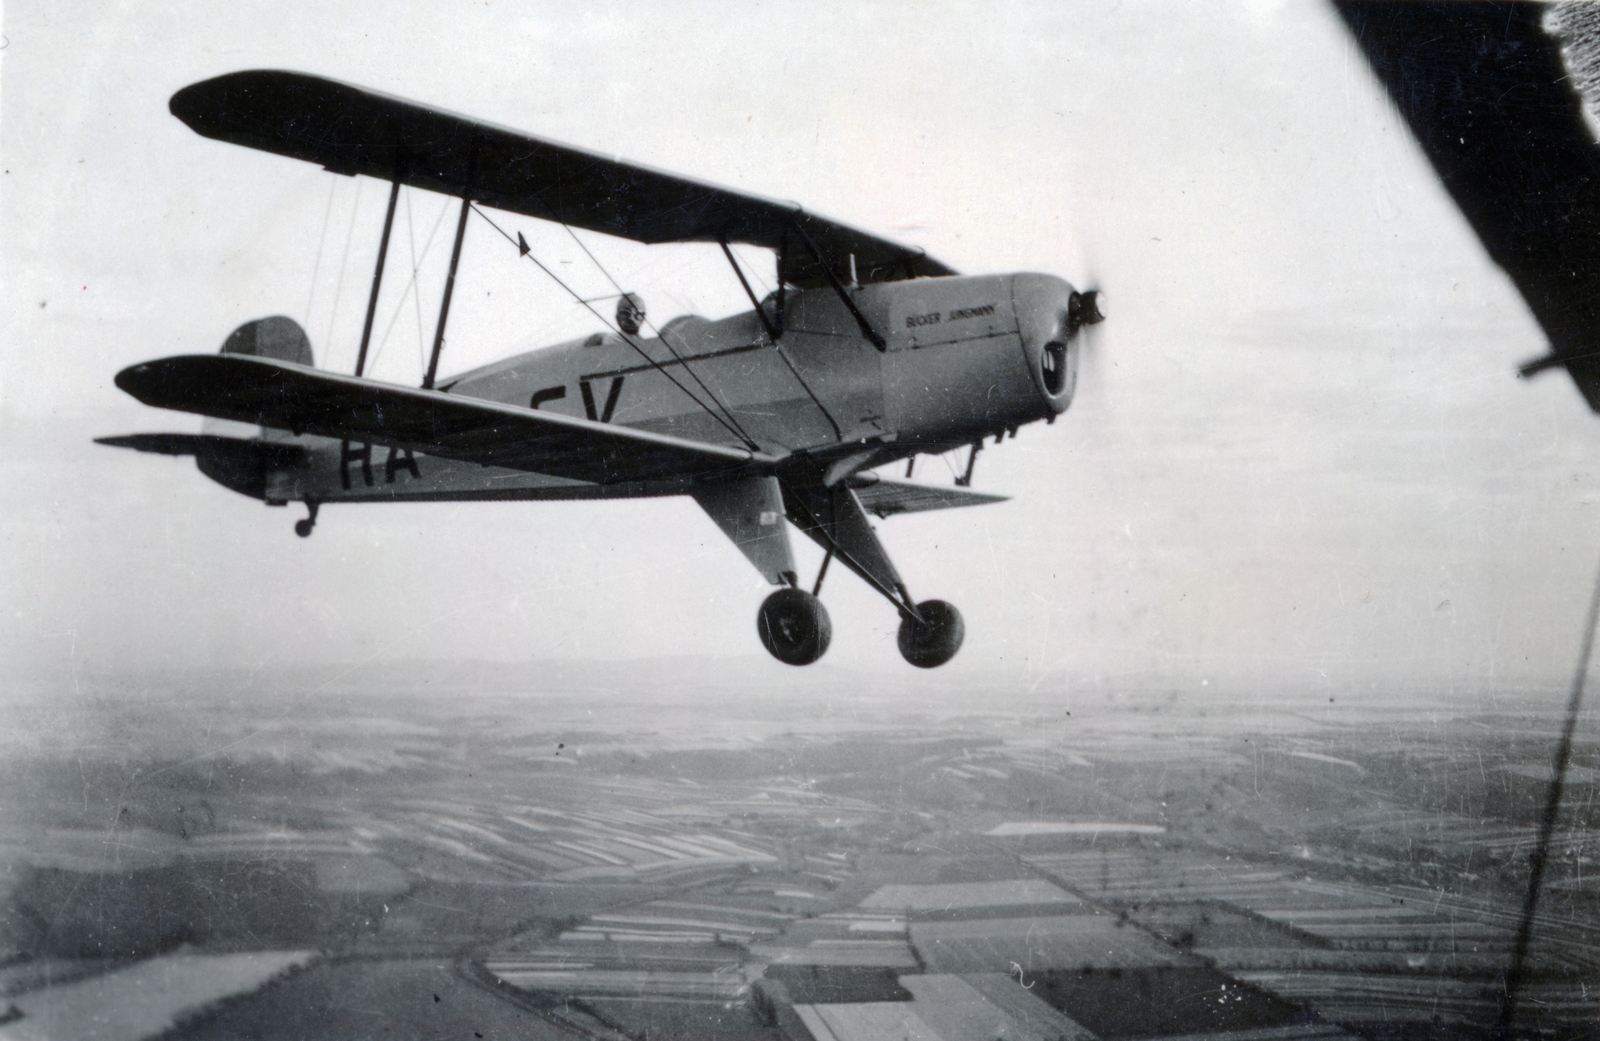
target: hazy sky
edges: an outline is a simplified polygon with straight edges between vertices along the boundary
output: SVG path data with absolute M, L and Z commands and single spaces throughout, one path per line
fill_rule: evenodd
M 111 384 L 119 368 L 151 357 L 214 350 L 241 321 L 282 312 L 306 325 L 321 363 L 349 371 L 385 200 L 382 186 L 198 137 L 167 113 L 167 98 L 185 84 L 233 70 L 273 67 L 317 73 L 771 196 L 916 244 L 964 273 L 1037 270 L 1104 286 L 1108 312 L 1071 411 L 980 457 L 977 487 L 1016 496 L 1004 505 L 892 519 L 879 527 L 915 595 L 953 600 L 967 616 L 967 646 L 943 672 L 1037 691 L 1114 679 L 1193 690 L 1484 689 L 1565 681 L 1600 545 L 1590 458 L 1596 423 L 1563 375 L 1519 383 L 1514 365 L 1543 351 L 1540 332 L 1453 209 L 1329 9 L 1310 3 L 548 3 L 7 3 L 0 54 L 4 351 L 0 365 L 1 656 L 17 679 L 58 689 L 77 672 L 190 663 L 252 666 L 375 659 L 761 655 L 752 620 L 767 587 L 689 499 L 617 503 L 328 507 L 309 541 L 290 531 L 303 508 L 271 509 L 212 484 L 183 462 L 92 445 L 96 435 L 197 430 L 198 418 L 146 409 Z M 595 326 L 478 221 L 469 234 L 443 371 L 452 372 Z M 405 193 L 380 321 L 379 378 L 416 380 L 420 331 L 431 334 L 450 229 L 441 197 Z M 742 295 L 715 248 L 643 247 L 589 236 L 597 255 L 663 319 L 738 310 Z M 836 633 L 827 661 L 874 670 L 890 690 L 922 680 L 894 651 L 894 611 L 841 570 L 824 590 Z M 560 229 L 508 217 L 546 259 L 598 294 L 606 284 Z M 405 293 L 412 255 L 420 255 L 419 298 Z M 947 465 L 928 458 L 918 476 L 947 482 Z

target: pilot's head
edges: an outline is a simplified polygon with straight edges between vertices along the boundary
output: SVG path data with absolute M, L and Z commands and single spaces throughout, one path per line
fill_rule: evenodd
M 623 333 L 631 335 L 638 334 L 646 314 L 645 304 L 640 296 L 631 292 L 622 294 L 618 302 L 616 313 L 617 326 Z

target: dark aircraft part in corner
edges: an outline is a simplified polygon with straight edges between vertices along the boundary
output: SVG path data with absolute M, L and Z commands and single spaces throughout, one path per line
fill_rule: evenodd
M 1590 5 L 1561 5 L 1549 21 L 1545 4 L 1466 2 L 1392 2 L 1388 0 L 1335 0 L 1335 6 L 1443 183 L 1492 259 L 1509 275 L 1548 338 L 1554 362 L 1564 365 L 1592 410 L 1600 411 L 1600 156 L 1577 89 L 1593 78 L 1584 67 L 1569 68 L 1573 45 L 1587 38 L 1582 12 Z M 1542 362 L 1526 368 L 1524 376 L 1551 366 Z
M 965 636 L 964 622 L 959 612 L 952 604 L 939 600 L 929 600 L 916 605 L 923 621 L 907 616 L 902 620 L 897 639 L 899 650 L 906 661 L 916 667 L 927 669 L 935 668 L 949 661 L 959 651 Z
M 277 359 L 307 366 L 314 366 L 312 350 L 308 337 L 298 323 L 286 316 L 273 316 L 244 323 L 228 336 L 221 350 L 222 354 L 238 354 Z
M 764 647 L 775 657 L 786 664 L 798 666 L 810 664 L 821 658 L 828 648 L 831 638 L 831 622 L 825 608 L 817 597 L 798 589 L 789 588 L 775 591 L 763 603 L 758 613 L 758 633 Z

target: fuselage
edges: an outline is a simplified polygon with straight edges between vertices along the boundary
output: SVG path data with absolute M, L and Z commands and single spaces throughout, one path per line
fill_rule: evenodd
M 710 443 L 744 445 L 776 457 L 811 456 L 821 463 L 860 468 L 975 441 L 1065 411 L 1073 395 L 1077 348 L 1067 317 L 1073 287 L 1052 275 L 1016 274 L 917 279 L 873 284 L 847 290 L 855 307 L 885 342 L 882 351 L 870 341 L 837 293 L 828 287 L 787 290 L 780 315 L 773 297 L 763 304 L 768 324 L 753 310 L 714 321 L 688 315 L 665 323 L 655 338 L 601 333 L 524 353 L 441 381 L 438 388 L 452 394 L 543 410 Z M 681 493 L 688 484 L 669 475 L 647 482 L 604 485 L 399 452 L 383 447 L 266 430 L 270 439 L 291 441 L 307 451 L 308 465 L 266 473 L 262 497 L 270 501 L 300 500 L 593 498 Z M 767 324 L 782 328 L 776 343 L 767 335 Z M 210 475 L 237 489 L 238 483 L 208 469 Z

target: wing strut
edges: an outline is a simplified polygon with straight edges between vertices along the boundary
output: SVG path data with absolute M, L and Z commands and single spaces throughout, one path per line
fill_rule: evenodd
M 857 306 L 810 235 L 796 222 L 794 226 L 799 233 L 813 255 L 828 281 L 855 320 L 863 334 L 881 353 L 887 350 L 886 341 L 873 327 Z M 852 273 L 855 267 L 854 254 L 851 258 Z
M 423 390 L 432 390 L 435 384 L 438 363 L 444 342 L 445 331 L 469 213 L 473 208 L 472 203 L 478 166 L 480 135 L 474 131 L 471 141 L 460 191 L 461 207 L 429 364 L 422 385 Z
M 782 333 L 781 324 L 775 325 L 766 313 L 761 303 L 756 297 L 744 273 L 735 259 L 726 240 L 719 240 L 719 244 L 753 305 L 757 315 L 768 335 L 775 350 L 810 399 L 834 430 L 836 440 L 843 441 L 842 429 L 806 382 L 787 355 L 780 341 Z M 782 290 L 780 282 L 778 320 L 782 320 L 781 302 Z
M 422 385 L 422 389 L 432 389 L 434 385 L 448 317 L 468 216 L 472 206 L 470 196 L 463 195 L 448 273 L 429 364 Z
M 768 316 L 755 295 L 744 273 L 736 261 L 725 239 L 719 239 L 718 243 L 734 271 L 741 285 L 752 303 L 758 318 L 771 340 L 776 343 L 781 334 Z
M 380 243 L 377 261 L 354 374 L 358 376 L 363 376 L 380 291 L 401 182 L 398 176 L 392 182 Z

